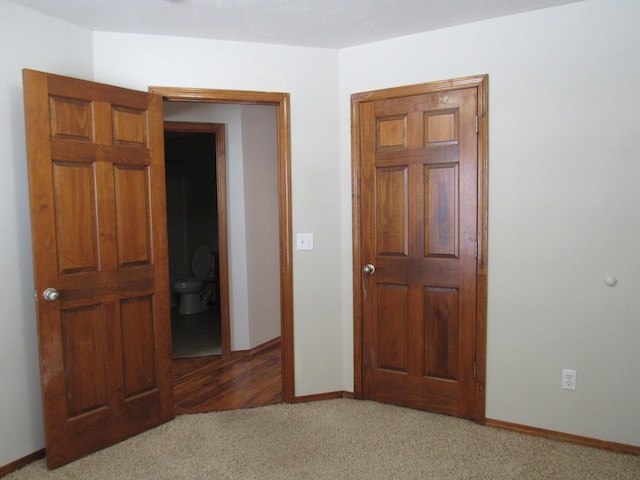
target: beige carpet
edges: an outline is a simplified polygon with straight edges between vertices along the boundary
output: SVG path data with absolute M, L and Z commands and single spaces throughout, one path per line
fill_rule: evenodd
M 517 479 L 574 479 L 579 480 L 640 479 L 640 457 L 609 452 L 480 426 L 469 421 L 370 402 L 351 400 L 331 400 L 293 405 L 278 405 L 245 410 L 181 416 L 162 426 L 51 472 L 46 471 L 43 461 L 36 462 L 5 478 L 9 480 L 68 479 L 94 480 L 174 479 L 294 479 L 298 480 L 321 479 L 439 479 Z

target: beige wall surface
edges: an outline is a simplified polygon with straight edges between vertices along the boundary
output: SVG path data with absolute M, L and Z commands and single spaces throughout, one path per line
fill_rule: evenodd
M 276 107 L 272 106 L 254 105 L 241 106 L 244 172 L 244 180 L 247 274 L 247 282 L 249 302 L 249 348 L 253 348 L 279 336 L 281 328 L 280 305 L 280 279 L 278 188 L 277 129 Z

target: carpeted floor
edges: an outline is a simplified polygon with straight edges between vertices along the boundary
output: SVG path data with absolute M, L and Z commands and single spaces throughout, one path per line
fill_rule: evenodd
M 481 426 L 469 421 L 366 401 L 346 400 L 329 400 L 291 405 L 277 405 L 253 409 L 181 416 L 169 423 L 51 472 L 47 471 L 43 461 L 36 462 L 4 478 L 8 480 L 71 479 L 93 480 L 236 479 L 247 480 L 328 479 L 405 480 L 416 479 L 565 480 L 636 480 L 640 478 L 640 457 L 609 452 Z

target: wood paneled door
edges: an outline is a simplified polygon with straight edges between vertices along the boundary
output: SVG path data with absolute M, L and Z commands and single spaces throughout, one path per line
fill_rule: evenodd
M 354 119 L 354 190 L 356 194 L 354 213 L 354 276 L 356 326 L 356 394 L 364 398 L 468 418 L 484 418 L 484 316 L 479 312 L 484 309 L 485 189 L 486 156 L 481 153 L 487 144 L 480 132 L 486 125 L 486 77 L 475 77 L 355 95 L 352 100 Z
M 172 381 L 163 140 L 162 96 L 25 70 L 24 85 L 34 264 L 47 462 L 51 469 L 164 422 L 174 417 Z

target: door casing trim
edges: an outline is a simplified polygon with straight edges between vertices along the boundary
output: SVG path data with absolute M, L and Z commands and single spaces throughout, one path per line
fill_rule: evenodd
M 149 92 L 163 96 L 164 101 L 181 102 L 255 105 L 271 105 L 276 107 L 277 129 L 277 151 L 280 257 L 280 284 L 282 359 L 282 397 L 284 402 L 293 403 L 295 399 L 293 336 L 293 285 L 292 240 L 291 187 L 291 151 L 290 128 L 290 98 L 289 93 L 224 90 L 153 86 L 149 86 Z
M 351 98 L 351 147 L 352 169 L 352 220 L 353 254 L 354 382 L 354 398 L 362 399 L 363 392 L 363 337 L 361 288 L 362 284 L 361 233 L 361 202 L 360 179 L 361 170 L 360 139 L 360 104 L 373 101 L 391 99 L 401 97 L 469 88 L 477 88 L 478 124 L 478 190 L 477 233 L 478 251 L 476 281 L 477 310 L 476 315 L 476 347 L 475 412 L 474 421 L 480 424 L 485 424 L 486 349 L 487 337 L 487 275 L 488 239 L 488 74 L 412 85 L 353 94 Z

